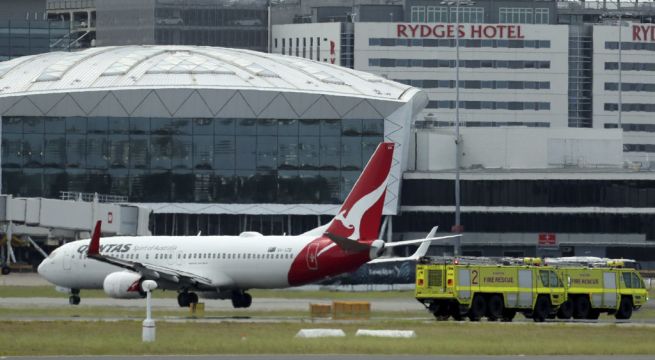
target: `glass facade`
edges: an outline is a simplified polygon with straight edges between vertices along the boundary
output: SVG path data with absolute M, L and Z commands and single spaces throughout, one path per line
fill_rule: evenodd
M 569 26 L 569 49 L 568 62 L 569 66 L 568 97 L 568 118 L 569 127 L 590 128 L 593 124 L 593 49 L 592 26 Z
M 22 56 L 37 54 L 52 51 L 69 51 L 71 40 L 68 21 L 0 21 L 0 61 L 3 61 Z
M 461 206 L 478 206 L 489 207 L 483 212 L 462 212 L 461 221 L 467 232 L 518 233 L 540 233 L 544 232 L 565 233 L 646 234 L 646 240 L 655 240 L 655 215 L 648 213 L 620 213 L 610 210 L 614 208 L 651 208 L 655 202 L 655 180 L 603 180 L 554 179 L 550 180 L 461 180 Z M 454 206 L 454 180 L 426 179 L 408 179 L 403 181 L 401 197 L 403 206 Z M 454 222 L 454 212 L 416 212 L 404 210 L 401 216 L 394 218 L 393 228 L 395 232 L 427 232 L 437 224 L 442 228 L 448 229 Z M 607 212 L 555 213 L 523 212 L 510 213 L 506 212 L 494 212 L 494 207 L 508 207 L 539 208 L 561 207 L 574 208 L 587 207 L 608 208 Z
M 535 111 L 550 110 L 550 102 L 510 102 L 482 101 L 466 101 L 460 100 L 459 105 L 459 109 L 480 110 L 482 109 L 487 110 L 533 110 Z M 428 102 L 426 108 L 449 109 L 455 109 L 455 100 L 434 100 Z
M 384 120 L 347 120 L 333 119 L 311 120 L 184 118 L 44 117 L 3 117 L 2 166 L 3 191 L 14 195 L 58 197 L 60 191 L 79 191 L 128 196 L 130 202 L 310 203 L 340 203 L 353 185 L 363 166 L 383 138 Z
M 495 213 L 491 212 L 479 213 L 472 213 L 462 212 L 461 217 L 461 223 L 467 232 L 515 233 L 538 233 L 547 232 L 560 233 L 645 234 L 647 240 L 655 240 L 655 215 L 649 214 L 601 214 L 595 213 L 573 214 L 523 213 Z M 437 224 L 442 228 L 450 228 L 454 221 L 454 213 L 412 212 L 403 212 L 402 216 L 394 218 L 394 232 L 429 232 L 431 228 Z
M 266 52 L 268 39 L 267 33 L 267 21 L 268 15 L 265 1 L 241 1 L 237 2 L 196 0 L 184 1 L 156 0 L 155 9 L 155 43 L 163 45 L 199 45 L 218 46 L 234 48 L 243 48 Z
M 495 68 L 518 69 L 550 69 L 550 61 L 526 60 L 488 60 L 460 60 L 459 68 Z M 369 58 L 369 66 L 384 67 L 404 67 L 451 68 L 455 68 L 456 60 L 446 59 L 405 59 L 383 58 Z
M 518 89 L 543 90 L 550 89 L 550 81 L 511 81 L 503 80 L 459 80 L 459 87 L 465 89 Z M 456 80 L 444 80 L 410 79 L 392 79 L 395 81 L 412 86 L 422 88 L 455 88 Z
M 462 180 L 461 185 L 461 201 L 463 206 L 501 206 L 524 207 L 626 207 L 645 208 L 652 207 L 655 202 L 655 181 L 648 180 L 468 180 Z M 401 199 L 404 206 L 446 206 L 453 205 L 454 193 L 453 180 L 410 179 L 403 182 Z
M 507 40 L 503 39 L 499 40 L 487 39 L 459 39 L 459 46 L 467 48 L 550 48 L 551 44 L 550 40 Z M 369 38 L 369 46 L 396 46 L 419 47 L 456 47 L 456 39 L 427 39 L 419 38 L 415 39 L 401 38 Z
M 502 23 L 534 24 L 549 24 L 549 8 L 516 8 L 512 7 L 508 8 L 502 6 L 499 10 L 499 22 Z

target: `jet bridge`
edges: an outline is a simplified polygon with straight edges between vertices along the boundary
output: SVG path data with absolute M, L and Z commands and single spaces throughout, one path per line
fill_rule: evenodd
M 52 248 L 67 242 L 89 237 L 92 228 L 96 221 L 102 220 L 103 236 L 138 236 L 151 235 L 148 227 L 151 210 L 133 205 L 110 202 L 114 199 L 93 194 L 78 193 L 76 197 L 69 194 L 62 194 L 63 199 L 33 198 L 15 198 L 10 195 L 0 195 L 0 262 L 3 274 L 9 273 L 12 268 L 29 267 L 30 263 L 39 263 L 46 254 L 42 247 Z

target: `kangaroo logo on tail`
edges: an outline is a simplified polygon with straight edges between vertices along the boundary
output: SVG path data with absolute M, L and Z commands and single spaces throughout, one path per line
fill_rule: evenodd
M 360 228 L 363 215 L 369 209 L 376 203 L 385 192 L 387 183 L 387 179 L 386 178 L 379 187 L 359 200 L 348 210 L 341 210 L 333 219 L 333 221 L 340 221 L 345 228 L 349 229 L 353 229 L 353 233 L 347 237 L 350 239 L 355 240 L 360 240 Z
M 365 168 L 341 207 L 328 226 L 327 233 L 351 240 L 371 240 L 377 238 L 384 200 L 394 149 L 394 143 L 384 142 L 378 146 Z

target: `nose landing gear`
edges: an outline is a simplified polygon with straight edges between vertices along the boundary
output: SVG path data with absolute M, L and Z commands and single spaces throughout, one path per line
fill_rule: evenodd
M 81 297 L 79 296 L 80 292 L 80 290 L 78 289 L 71 289 L 71 294 L 69 298 L 69 304 L 72 305 L 79 305 L 81 301 Z

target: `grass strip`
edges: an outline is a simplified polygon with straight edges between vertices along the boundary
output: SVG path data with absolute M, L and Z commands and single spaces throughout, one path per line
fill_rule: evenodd
M 321 290 L 316 291 L 280 290 L 262 290 L 254 289 L 249 292 L 253 297 L 299 299 L 355 300 L 376 299 L 387 299 L 410 298 L 414 297 L 414 291 L 382 291 L 352 292 Z M 54 286 L 2 286 L 0 297 L 6 298 L 19 297 L 50 297 L 67 298 L 69 294 L 56 291 Z M 101 290 L 82 290 L 81 293 L 82 298 L 105 298 L 108 296 Z M 155 290 L 154 296 L 158 298 L 176 298 L 178 294 L 174 291 L 165 291 Z
M 0 338 L 0 355 L 6 356 L 25 355 L 29 356 L 46 355 L 193 354 L 406 354 L 427 355 L 442 354 L 465 355 L 475 354 L 488 355 L 567 355 L 576 354 L 595 355 L 600 354 L 609 355 L 652 354 L 651 342 L 655 332 L 652 327 L 590 326 L 555 324 L 454 323 L 418 322 L 397 320 L 370 324 L 345 323 L 324 325 L 288 323 L 184 323 L 157 322 L 157 342 L 145 344 L 141 343 L 141 323 L 137 321 L 97 322 L 62 321 L 54 322 L 24 322 L 6 321 L 0 322 L 0 333 L 7 335 Z M 413 339 L 399 339 L 354 337 L 357 328 L 415 330 L 418 336 Z M 349 335 L 345 338 L 297 339 L 293 336 L 302 328 L 340 327 Z

